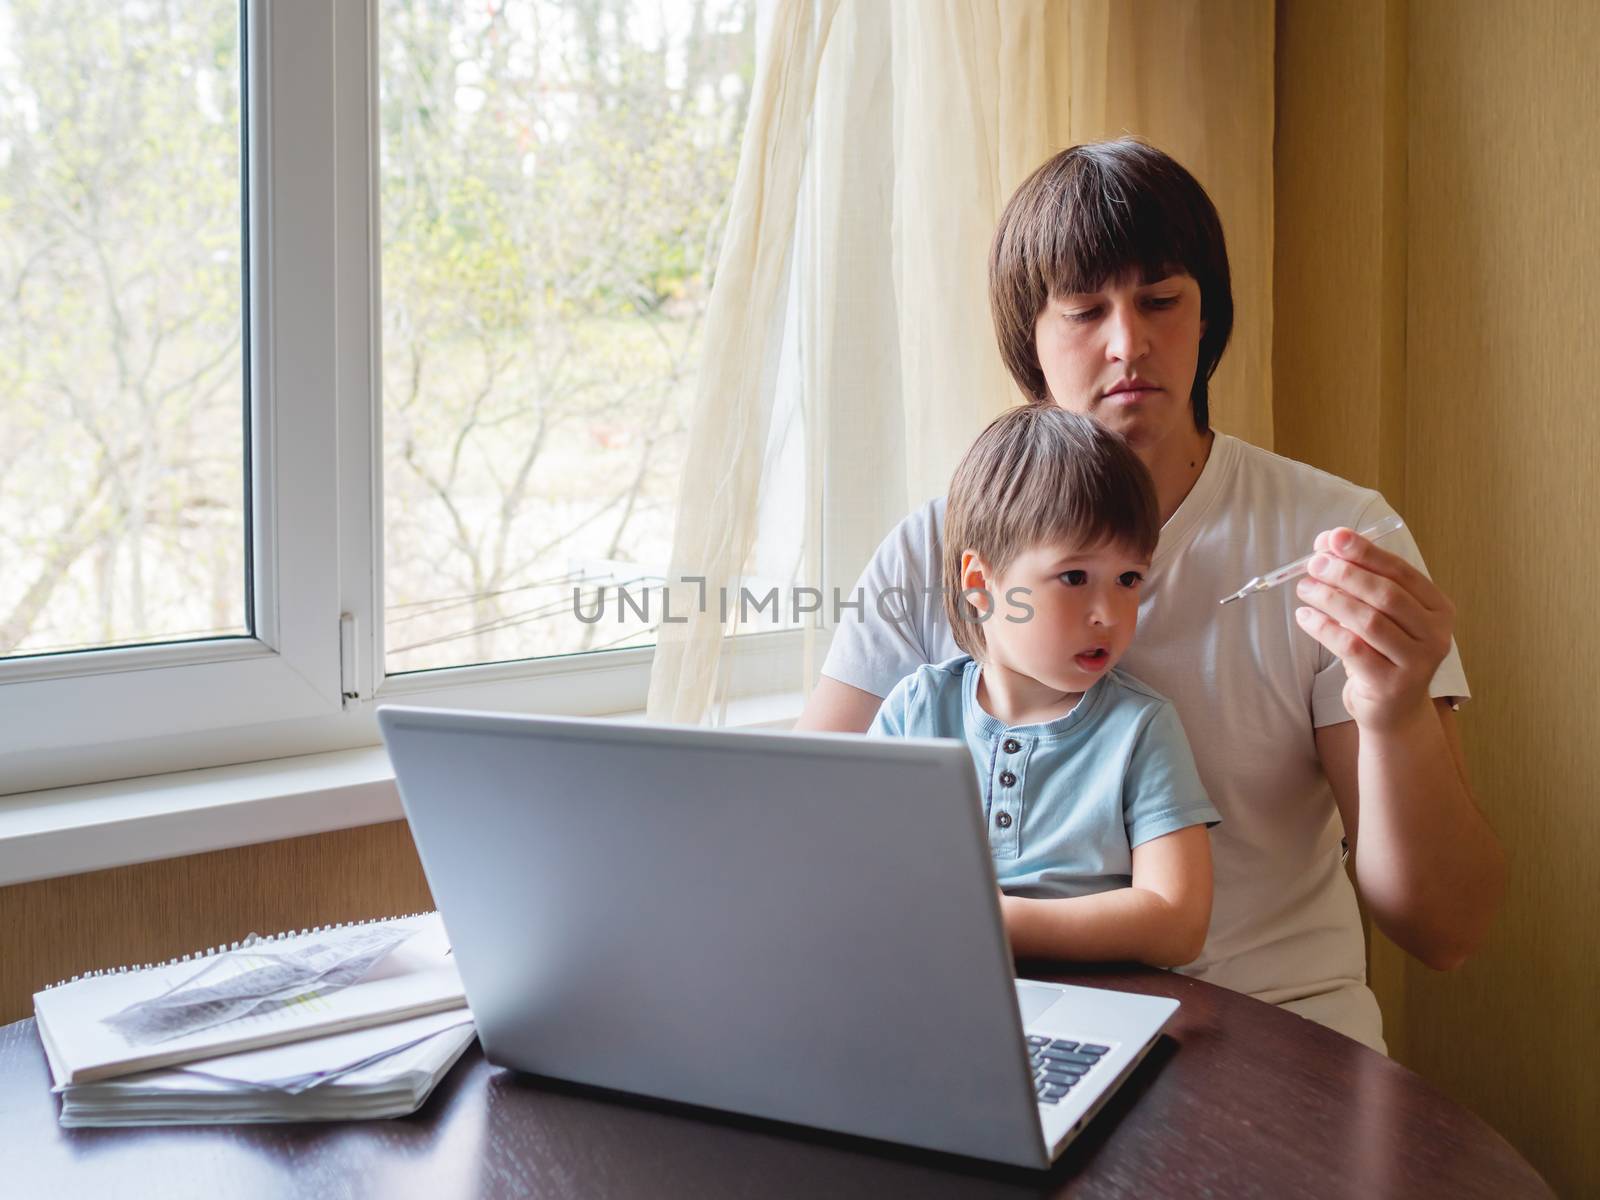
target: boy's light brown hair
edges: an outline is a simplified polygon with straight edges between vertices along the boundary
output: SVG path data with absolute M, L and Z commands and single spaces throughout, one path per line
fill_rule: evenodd
M 956 641 L 963 651 L 981 661 L 986 645 L 979 613 L 962 594 L 961 565 L 964 551 L 973 551 L 994 575 L 1005 571 L 1018 556 L 1038 546 L 1068 543 L 1088 547 L 1117 543 L 1147 559 L 1153 556 L 1159 537 L 1159 509 L 1151 475 L 1123 438 L 1092 419 L 1049 404 L 1031 404 L 1007 410 L 983 431 L 958 465 L 947 495 L 942 572 L 945 611 Z M 1004 597 L 993 597 L 992 613 Z

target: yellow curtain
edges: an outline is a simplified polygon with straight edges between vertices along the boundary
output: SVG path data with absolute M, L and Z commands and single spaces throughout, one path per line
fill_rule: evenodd
M 727 634 L 716 603 L 696 605 L 697 596 L 737 587 L 754 545 L 768 434 L 779 389 L 791 388 L 803 416 L 807 467 L 805 581 L 829 594 L 848 591 L 877 542 L 911 507 L 942 492 L 961 452 L 987 421 L 1019 398 L 995 348 L 986 284 L 987 248 L 1000 212 L 1016 185 L 1051 153 L 1077 142 L 1133 133 L 1165 149 L 1191 169 L 1215 199 L 1228 237 L 1237 315 L 1233 340 L 1210 390 L 1213 423 L 1258 444 L 1271 446 L 1270 312 L 1274 10 L 1263 0 L 779 0 L 745 137 L 729 229 L 713 293 L 674 542 L 672 610 L 690 619 L 661 629 L 651 680 L 651 719 L 699 722 L 715 700 Z M 807 625 L 805 678 L 786 682 L 809 688 L 817 661 L 816 630 Z M 780 373 L 780 356 L 799 366 Z
M 1213 425 L 1270 450 L 1273 437 L 1271 383 L 1275 7 L 1266 0 L 1077 0 L 1064 7 L 1069 15 L 1069 57 L 1059 78 L 1068 82 L 1067 144 L 1133 133 L 1174 156 L 1198 178 L 1218 208 L 1227 238 L 1237 319 L 1231 341 L 1209 391 Z

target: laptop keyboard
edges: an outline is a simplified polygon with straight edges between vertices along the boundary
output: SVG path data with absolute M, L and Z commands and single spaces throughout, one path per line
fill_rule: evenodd
M 1045 1037 L 1040 1035 L 1028 1035 L 1027 1040 L 1039 1104 L 1055 1105 L 1089 1072 L 1109 1049 L 1106 1045 Z

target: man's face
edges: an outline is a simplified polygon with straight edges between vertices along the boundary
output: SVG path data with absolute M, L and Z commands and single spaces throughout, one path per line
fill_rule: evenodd
M 1090 416 L 1126 437 L 1135 450 L 1143 453 L 1175 432 L 1194 430 L 1190 395 L 1195 378 L 1202 330 L 1200 290 L 1195 280 L 1183 273 L 1149 283 L 1132 276 L 1105 283 L 1099 291 L 1051 297 L 1035 323 L 1036 350 L 1051 397 L 1060 407 Z

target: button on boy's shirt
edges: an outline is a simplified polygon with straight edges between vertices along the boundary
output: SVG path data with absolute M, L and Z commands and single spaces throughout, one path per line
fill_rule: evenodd
M 1186 737 L 1172 705 L 1158 694 L 1115 669 L 1094 684 L 1071 712 L 1051 722 L 1008 727 L 983 709 L 975 696 L 981 668 L 969 656 L 924 666 L 900 681 L 883 702 L 869 732 L 881 736 L 963 738 L 975 762 L 986 827 L 998 881 L 1008 893 L 1043 898 L 1065 898 L 1097 893 L 1131 885 L 1133 847 L 1194 824 L 1214 825 L 1220 820 L 1201 784 Z

